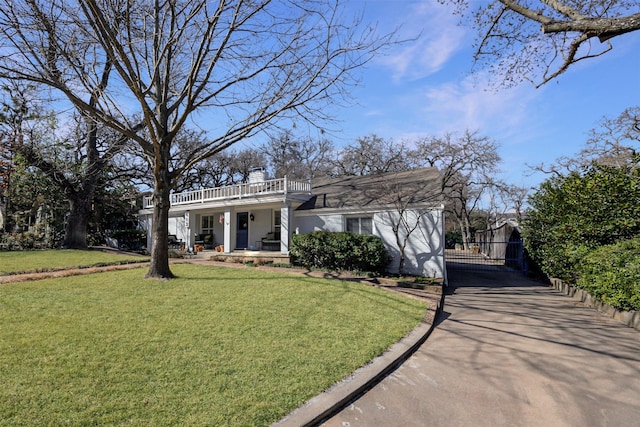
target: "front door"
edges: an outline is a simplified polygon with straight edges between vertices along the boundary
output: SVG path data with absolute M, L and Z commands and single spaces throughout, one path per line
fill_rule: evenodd
M 249 217 L 248 212 L 238 212 L 237 215 L 237 223 L 236 246 L 237 249 L 246 249 L 248 246 L 248 223 Z

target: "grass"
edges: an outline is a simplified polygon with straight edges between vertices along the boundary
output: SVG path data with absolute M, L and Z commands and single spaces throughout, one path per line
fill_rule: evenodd
M 14 251 L 0 252 L 0 275 L 24 273 L 30 272 L 49 271 L 58 269 L 95 266 L 147 260 L 148 258 L 136 255 L 111 253 L 98 250 L 36 250 L 32 251 Z
M 269 425 L 383 352 L 420 322 L 425 312 L 425 303 L 361 284 L 246 269 L 216 268 L 185 264 L 171 267 L 180 278 L 168 281 L 144 280 L 144 270 L 136 269 L 0 286 L 0 426 L 62 425 L 210 425 L 255 426 Z

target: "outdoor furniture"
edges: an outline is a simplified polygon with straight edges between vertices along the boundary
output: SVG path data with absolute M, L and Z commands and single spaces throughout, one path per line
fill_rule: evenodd
M 261 239 L 261 246 L 262 250 L 279 250 L 281 245 L 280 238 L 280 233 L 273 232 L 269 232 L 266 236 Z
M 181 242 L 183 241 L 178 239 L 176 235 L 169 234 L 168 237 L 168 245 L 169 249 L 182 249 L 183 243 Z
M 202 234 L 196 234 L 194 243 L 201 246 L 205 249 L 214 249 L 215 245 L 214 234 L 212 233 L 204 233 Z

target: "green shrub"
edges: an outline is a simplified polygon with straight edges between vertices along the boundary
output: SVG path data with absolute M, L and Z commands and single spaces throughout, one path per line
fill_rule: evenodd
M 559 278 L 568 283 L 575 284 L 579 276 L 579 272 L 577 266 L 582 260 L 586 256 L 590 253 L 592 249 L 584 245 L 576 244 L 572 242 L 567 242 L 566 244 L 547 248 L 547 257 L 541 259 L 541 264 L 546 274 L 550 277 L 554 277 Z
M 579 262 L 589 252 L 597 248 L 640 236 L 640 168 L 593 165 L 580 172 L 574 172 L 564 176 L 555 176 L 541 184 L 540 189 L 529 198 L 530 209 L 523 224 L 523 231 L 528 253 L 534 261 L 548 277 L 557 277 L 571 283 L 576 283 Z
M 604 246 L 590 252 L 579 264 L 579 278 L 576 284 L 579 288 L 583 289 L 596 298 L 615 308 L 623 310 L 635 310 L 640 311 L 640 237 L 610 245 Z
M 27 232 L 22 232 L 20 233 L 8 233 L 0 234 L 0 242 L 2 249 L 15 250 L 21 250 L 40 249 L 49 247 L 44 235 Z
M 297 264 L 310 268 L 316 268 L 337 271 L 343 270 L 354 271 L 362 271 L 380 273 L 384 272 L 389 261 L 389 256 L 382 240 L 375 236 L 354 234 L 345 232 L 314 231 L 306 234 L 294 235 L 292 241 L 291 254 Z

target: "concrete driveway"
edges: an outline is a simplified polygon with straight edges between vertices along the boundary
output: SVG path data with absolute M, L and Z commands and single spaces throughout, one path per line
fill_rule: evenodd
M 520 275 L 486 272 L 453 271 L 449 271 L 450 287 L 437 327 L 421 348 L 399 368 L 363 396 L 323 425 L 328 427 L 391 426 L 640 426 L 640 333 L 572 300 L 549 287 Z

